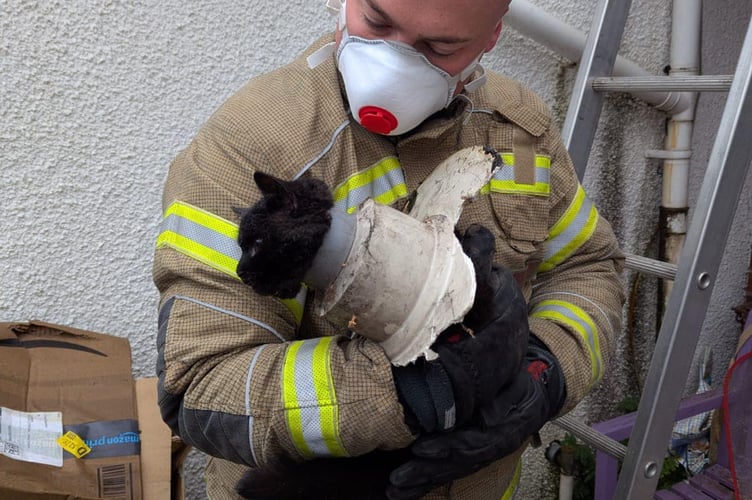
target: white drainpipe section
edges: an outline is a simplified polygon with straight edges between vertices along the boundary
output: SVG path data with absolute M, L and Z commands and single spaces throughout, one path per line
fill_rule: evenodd
M 305 278 L 306 284 L 323 293 L 318 305 L 318 313 L 336 321 L 348 321 L 349 330 L 380 344 L 393 365 L 404 366 L 422 356 L 429 360 L 438 356 L 430 347 L 441 332 L 464 317 L 474 303 L 476 280 L 473 262 L 464 252 L 453 231 L 465 203 L 476 196 L 501 166 L 501 160 L 495 151 L 477 146 L 459 150 L 437 166 L 417 189 L 413 207 L 407 214 L 368 198 L 352 216 L 336 208 L 332 209 L 332 229 L 328 232 Z
M 670 117 L 664 146 L 669 157 L 664 160 L 662 200 L 661 221 L 665 232 L 663 245 L 664 259 L 669 262 L 676 263 L 681 253 L 686 234 L 687 226 L 689 172 L 692 142 L 692 136 L 697 93 L 685 93 L 690 104 L 686 109 Z M 699 74 L 701 23 L 702 9 L 700 0 L 674 0 L 672 8 L 672 26 L 670 56 L 670 76 L 690 76 Z M 664 310 L 674 282 L 665 280 L 663 292 L 663 304 Z

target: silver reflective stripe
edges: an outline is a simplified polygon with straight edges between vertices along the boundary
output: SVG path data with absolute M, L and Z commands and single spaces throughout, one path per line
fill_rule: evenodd
M 336 206 L 349 214 L 366 200 L 372 198 L 379 203 L 390 204 L 406 194 L 406 189 L 404 174 L 395 158 L 386 158 L 371 169 L 352 177 L 335 190 Z M 349 181 L 356 178 L 363 179 L 371 177 L 371 181 L 359 186 L 356 180 L 351 187 Z
M 594 231 L 598 221 L 598 213 L 594 205 L 586 195 L 583 188 L 579 186 L 576 196 L 561 219 L 551 228 L 549 236 L 545 244 L 545 251 L 542 263 L 538 269 L 542 272 L 549 271 L 577 251 L 590 237 Z
M 314 362 L 313 353 L 316 346 L 313 342 L 307 342 L 300 348 L 295 366 L 295 377 L 298 400 L 301 407 L 303 425 L 302 429 L 304 438 L 314 456 L 325 456 L 330 454 L 322 435 L 321 428 L 321 413 L 311 375 L 314 373 Z
M 226 256 L 235 260 L 239 260 L 242 254 L 241 249 L 236 239 L 225 235 L 203 226 L 183 217 L 173 214 L 164 219 L 160 226 L 160 232 L 171 231 L 184 236 L 195 242 L 197 242 Z
M 337 206 L 345 211 L 352 207 L 356 207 L 369 198 L 374 198 L 381 194 L 385 193 L 391 190 L 395 185 L 404 183 L 404 179 L 401 170 L 393 170 L 377 178 L 368 184 L 354 189 L 348 192 L 347 198 L 338 202 Z
M 291 342 L 285 354 L 282 383 L 282 394 L 288 427 L 292 441 L 301 455 L 308 458 L 318 456 L 347 456 L 339 434 L 339 420 L 337 400 L 331 370 L 330 358 L 334 337 L 320 338 Z
M 543 300 L 532 309 L 531 316 L 549 320 L 571 328 L 585 341 L 591 361 L 591 374 L 590 387 L 601 379 L 603 370 L 603 365 L 597 328 L 591 317 L 585 311 L 573 304 L 559 300 Z
M 248 426 L 249 446 L 255 466 L 259 464 L 255 451 L 253 441 L 253 433 L 254 419 L 251 410 L 250 400 L 252 375 L 257 362 L 261 353 L 267 345 L 262 345 L 257 348 L 248 369 L 246 381 L 245 394 L 245 403 L 246 413 L 248 416 Z
M 610 327 L 610 333 L 616 332 L 616 328 L 611 319 L 604 309 L 590 298 L 583 295 L 570 292 L 559 291 L 555 292 L 551 292 L 538 295 L 535 298 L 536 302 L 540 302 L 548 297 L 565 296 L 574 297 L 587 303 L 597 311 L 603 319 L 603 321 Z M 540 283 L 532 287 L 535 288 L 541 285 Z M 535 304 L 531 304 L 531 308 L 535 308 Z
M 174 201 L 165 211 L 157 241 L 157 248 L 170 247 L 186 255 L 202 262 L 239 280 L 236 271 L 237 263 L 242 253 L 237 241 L 238 225 L 207 211 L 183 202 Z
M 514 173 L 514 165 L 503 164 L 503 166 L 497 170 L 493 177 L 494 180 L 503 181 L 514 181 L 515 178 Z M 535 171 L 535 182 L 539 183 L 550 184 L 550 168 L 536 166 Z

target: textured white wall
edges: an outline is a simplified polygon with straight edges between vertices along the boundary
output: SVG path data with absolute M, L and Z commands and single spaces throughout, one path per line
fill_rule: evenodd
M 35 318 L 128 337 L 133 347 L 134 372 L 139 376 L 152 376 L 155 364 L 156 298 L 150 274 L 162 184 L 170 160 L 183 148 L 217 106 L 249 78 L 290 60 L 331 25 L 322 0 L 277 2 L 271 0 L 182 2 L 175 0 L 90 1 L 76 0 L 0 0 L 0 293 L 0 321 L 19 321 Z M 660 197 L 660 164 L 643 159 L 643 150 L 661 147 L 665 116 L 628 97 L 608 98 L 600 135 L 585 184 L 629 252 L 655 254 L 653 236 Z M 524 81 L 543 96 L 562 119 L 576 67 L 541 46 L 507 28 L 498 47 L 484 61 L 487 66 Z M 749 255 L 749 190 L 747 186 L 716 292 L 702 342 L 718 350 L 715 374 L 719 379 L 739 331 L 730 309 L 741 301 Z M 668 62 L 669 1 L 635 0 L 621 53 L 657 75 Z M 705 73 L 731 73 L 751 9 L 748 0 L 730 0 L 706 9 L 703 32 Z M 591 422 L 612 414 L 616 403 L 635 386 L 625 337 L 620 344 L 618 360 L 600 388 L 578 410 Z M 724 94 L 702 97 L 698 110 L 692 192 L 695 197 L 724 101 Z M 535 0 L 536 4 L 585 32 L 596 0 Z M 536 465 L 526 470 L 522 498 L 550 498 L 552 483 L 540 449 L 526 455 Z M 641 289 L 638 345 L 650 346 L 655 329 L 655 285 L 647 280 Z M 203 498 L 202 457 L 195 453 L 188 464 L 188 499 Z M 642 378 L 648 366 L 641 348 L 637 365 Z

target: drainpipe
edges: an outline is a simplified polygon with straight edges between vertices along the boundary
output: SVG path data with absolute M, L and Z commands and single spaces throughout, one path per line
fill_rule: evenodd
M 664 151 L 652 157 L 663 157 L 663 183 L 660 219 L 662 228 L 662 259 L 675 264 L 678 260 L 685 240 L 687 225 L 689 170 L 690 164 L 693 126 L 697 93 L 685 93 L 689 106 L 681 112 L 671 115 L 668 123 Z M 699 63 L 701 24 L 701 0 L 674 0 L 672 8 L 672 26 L 670 56 L 670 76 L 690 76 L 699 74 Z M 663 286 L 662 301 L 658 317 L 661 318 L 671 292 L 673 282 L 664 279 Z
M 560 476 L 558 500 L 572 500 L 574 493 L 576 466 L 574 445 L 563 443 L 558 440 L 553 440 L 545 450 L 545 457 L 551 463 L 559 467 Z
M 586 42 L 586 35 L 553 16 L 544 10 L 526 0 L 514 0 L 511 4 L 508 12 L 504 18 L 504 22 L 520 33 L 540 43 L 561 56 L 575 62 L 580 60 Z M 631 92 L 634 96 L 659 109 L 668 113 L 675 114 L 694 106 L 689 94 L 680 92 Z M 614 66 L 613 75 L 619 77 L 625 76 L 632 77 L 648 77 L 653 75 L 633 62 L 621 56 L 617 56 Z
M 423 356 L 429 361 L 438 355 L 430 348 L 439 334 L 451 325 L 460 322 L 473 304 L 476 288 L 476 280 L 473 262 L 464 252 L 453 231 L 466 201 L 475 197 L 500 167 L 501 159 L 496 151 L 476 146 L 458 151 L 437 166 L 417 189 L 413 206 L 408 214 L 369 199 L 359 206 L 356 214 L 346 215 L 337 206 L 331 210 L 332 224 L 304 279 L 311 288 L 323 292 L 317 308 L 320 315 L 347 321 L 351 331 L 380 344 L 393 365 L 404 366 Z

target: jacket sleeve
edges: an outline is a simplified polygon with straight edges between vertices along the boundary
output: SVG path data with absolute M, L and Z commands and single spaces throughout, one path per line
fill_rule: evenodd
M 530 331 L 544 342 L 560 362 L 566 379 L 567 398 L 561 413 L 571 410 L 601 378 L 607 367 L 620 328 L 624 298 L 623 286 L 619 275 L 623 265 L 623 255 L 609 223 L 601 216 L 577 179 L 569 157 L 557 133 L 549 133 L 547 139 L 551 156 L 551 187 L 548 231 L 541 258 L 533 284 L 530 302 Z
M 272 165 L 253 149 L 252 132 L 237 126 L 231 106 L 224 106 L 210 119 L 191 144 L 171 164 L 163 195 L 164 215 L 160 225 L 152 277 L 160 294 L 157 362 L 159 403 L 164 421 L 187 443 L 211 455 L 251 466 L 272 463 L 286 456 L 296 460 L 322 456 L 355 456 L 377 448 L 402 448 L 412 441 L 394 387 L 389 362 L 380 346 L 363 339 L 350 340 L 332 328 L 301 333 L 305 297 L 285 302 L 257 295 L 237 278 L 235 270 L 240 252 L 236 242 L 237 220 L 232 207 L 246 207 L 259 197 L 251 176 L 256 165 Z

